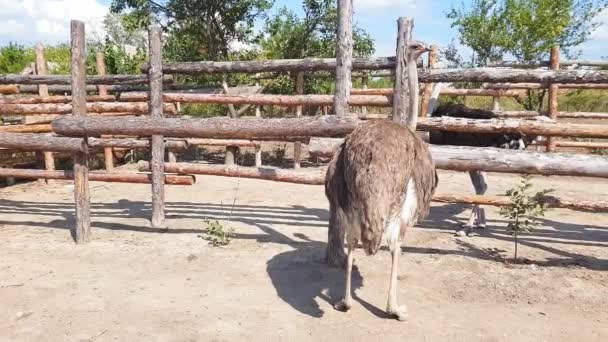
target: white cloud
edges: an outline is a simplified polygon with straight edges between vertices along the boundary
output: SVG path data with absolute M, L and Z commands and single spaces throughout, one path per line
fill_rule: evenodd
M 591 35 L 591 39 L 596 40 L 608 40 L 608 9 L 606 9 L 601 12 L 596 19 L 600 24 L 596 31 L 594 31 Z
M 0 0 L 0 42 L 14 41 L 25 44 L 39 42 L 47 43 L 68 42 L 70 38 L 70 20 L 74 19 L 84 21 L 86 25 L 87 39 L 97 39 L 103 37 L 103 18 L 108 12 L 108 7 L 95 0 Z

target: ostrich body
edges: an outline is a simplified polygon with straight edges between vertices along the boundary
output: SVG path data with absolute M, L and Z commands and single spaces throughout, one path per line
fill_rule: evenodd
M 525 149 L 535 138 L 522 134 L 482 133 L 450 132 L 444 131 L 431 131 L 429 134 L 429 143 L 437 145 L 451 145 L 481 147 L 494 147 L 512 149 Z M 432 114 L 433 117 L 439 117 L 444 116 L 475 119 L 490 119 L 498 117 L 491 111 L 476 109 L 472 109 L 460 104 L 439 105 Z M 472 209 L 468 220 L 463 229 L 457 230 L 457 235 L 462 236 L 471 234 L 474 228 L 485 228 L 486 223 L 485 212 L 478 204 L 475 204 Z M 484 172 L 478 171 L 470 171 L 469 175 L 477 195 L 483 195 L 487 190 L 487 185 Z
M 407 317 L 405 307 L 399 307 L 397 300 L 397 268 L 401 242 L 407 229 L 426 216 L 429 210 L 431 199 L 437 184 L 437 177 L 430 153 L 425 142 L 409 129 L 395 122 L 380 120 L 373 120 L 358 126 L 343 142 L 329 164 L 325 186 L 326 194 L 336 218 L 334 229 L 343 229 L 346 236 L 347 251 L 346 285 L 344 299 L 334 307 L 344 312 L 352 307 L 351 286 L 351 277 L 354 248 L 360 240 L 366 255 L 374 255 L 385 238 L 392 255 L 392 263 L 387 310 L 388 314 L 402 321 Z

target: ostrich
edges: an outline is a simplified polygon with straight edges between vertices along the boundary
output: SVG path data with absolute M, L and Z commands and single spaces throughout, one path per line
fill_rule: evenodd
M 429 143 L 439 145 L 451 145 L 485 147 L 495 147 L 513 149 L 524 149 L 536 138 L 522 134 L 480 133 L 452 132 L 442 131 L 431 131 L 429 134 Z M 435 117 L 447 116 L 454 117 L 476 119 L 490 119 L 498 117 L 491 111 L 476 109 L 472 109 L 460 104 L 439 105 L 431 115 Z M 470 235 L 474 228 L 485 228 L 486 223 L 484 210 L 476 203 L 472 209 L 467 222 L 464 226 L 455 233 L 459 236 Z M 469 175 L 477 195 L 484 195 L 487 189 L 487 184 L 485 178 L 485 173 L 480 171 L 470 171 Z
M 351 278 L 355 247 L 360 240 L 366 255 L 373 255 L 377 253 L 384 237 L 391 252 L 392 260 L 387 310 L 389 315 L 401 321 L 406 320 L 406 308 L 398 306 L 397 295 L 397 273 L 398 257 L 401 252 L 401 242 L 407 229 L 426 216 L 430 208 L 431 199 L 437 184 L 437 174 L 427 145 L 411 129 L 393 121 L 373 120 L 360 125 L 348 136 L 337 150 L 328 167 L 325 186 L 325 192 L 330 204 L 330 209 L 335 218 L 333 229 L 339 229 L 346 234 L 347 252 L 346 277 L 344 298 L 334 306 L 336 310 L 347 311 L 352 307 Z M 429 49 L 423 44 L 417 42 L 411 44 L 406 58 L 410 75 L 417 83 L 416 61 L 421 54 Z M 407 119 L 408 127 L 415 127 L 418 109 L 417 98 L 410 101 L 410 114 Z M 410 89 L 418 89 L 416 83 L 414 88 L 410 83 Z

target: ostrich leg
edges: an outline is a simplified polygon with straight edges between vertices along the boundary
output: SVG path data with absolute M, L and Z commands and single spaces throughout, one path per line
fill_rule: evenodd
M 354 258 L 354 251 L 358 241 L 356 240 L 348 241 L 347 249 L 348 249 L 346 269 L 345 270 L 345 291 L 343 300 L 333 306 L 335 309 L 341 311 L 348 311 L 352 306 L 352 290 L 351 286 L 352 274 L 352 270 Z
M 472 209 L 467 223 L 463 229 L 459 230 L 456 234 L 460 236 L 470 235 L 475 227 L 480 228 L 485 228 L 486 225 L 485 210 L 477 204 L 475 204 Z M 478 171 L 470 171 L 469 174 L 477 195 L 483 195 L 487 190 L 487 184 L 485 180 L 485 173 Z
M 395 318 L 400 321 L 405 321 L 407 318 L 407 308 L 405 305 L 401 306 L 398 305 L 397 295 L 398 281 L 398 258 L 401 251 L 401 241 L 398 240 L 400 239 L 396 239 L 390 243 L 390 247 L 392 259 L 388 301 L 387 310 L 388 315 Z

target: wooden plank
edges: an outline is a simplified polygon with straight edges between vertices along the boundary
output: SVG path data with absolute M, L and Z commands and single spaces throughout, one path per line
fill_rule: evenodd
M 74 117 L 84 118 L 87 112 L 86 101 L 86 70 L 85 61 L 86 57 L 85 44 L 85 26 L 83 22 L 71 20 L 71 74 L 72 96 L 72 113 Z M 74 189 L 76 214 L 75 215 L 75 226 L 73 229 L 73 236 L 77 244 L 85 243 L 89 241 L 91 237 L 90 220 L 90 200 L 89 179 L 88 152 L 80 152 L 75 154 L 74 163 Z M 86 135 L 83 142 L 86 144 Z
M 164 166 L 165 148 L 163 135 L 152 135 L 151 145 L 152 198 L 152 212 L 151 223 L 154 228 L 164 227 L 165 213 Z M 149 106 L 152 119 L 159 119 L 163 118 L 162 79 L 163 72 L 162 67 L 162 55 L 161 30 L 159 26 L 154 25 L 150 28 L 149 37 L 150 66 L 148 74 L 150 87 L 150 97 Z

